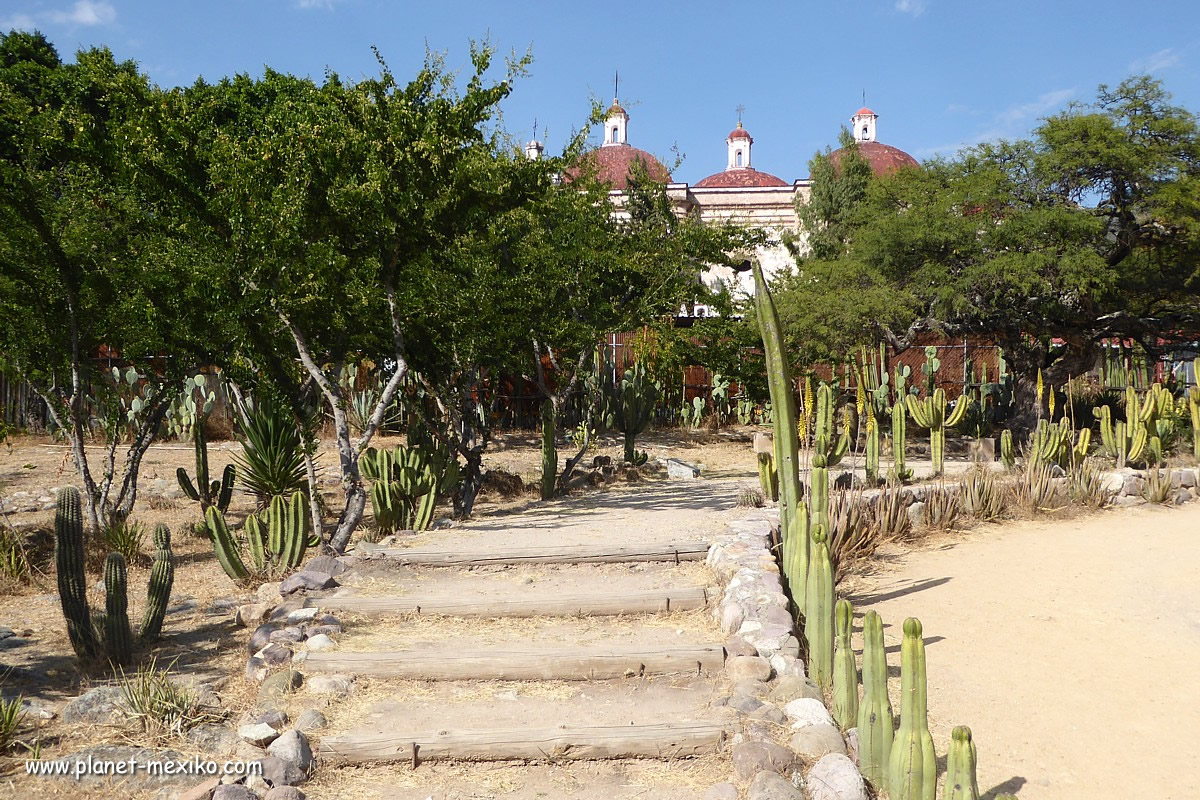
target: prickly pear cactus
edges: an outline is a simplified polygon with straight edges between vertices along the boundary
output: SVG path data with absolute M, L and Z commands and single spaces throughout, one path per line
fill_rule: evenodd
M 927 688 L 924 644 L 921 623 L 917 618 L 907 618 L 903 627 L 901 681 L 901 719 L 891 750 L 889 766 L 889 791 L 891 800 L 935 800 L 937 770 L 935 750 L 927 722 Z
M 834 702 L 833 716 L 843 730 L 854 727 L 857 723 L 859 699 L 858 690 L 859 677 L 851 642 L 851 636 L 853 617 L 853 608 L 850 602 L 844 598 L 838 600 L 835 606 L 835 624 L 833 678 Z

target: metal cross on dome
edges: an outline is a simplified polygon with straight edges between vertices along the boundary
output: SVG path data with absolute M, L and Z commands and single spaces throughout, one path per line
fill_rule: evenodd
M 745 109 L 745 105 L 739 104 L 735 109 L 737 113 L 738 117 L 738 121 L 739 125 L 742 123 L 743 119 L 742 120 Z

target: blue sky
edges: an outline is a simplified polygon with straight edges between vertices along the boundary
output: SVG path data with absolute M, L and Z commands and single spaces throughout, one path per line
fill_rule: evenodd
M 755 137 L 753 165 L 789 180 L 806 176 L 811 154 L 836 140 L 838 128 L 865 100 L 879 115 L 879 138 L 922 159 L 986 139 L 1018 137 L 1071 100 L 1090 100 L 1100 82 L 1112 84 L 1143 70 L 1161 78 L 1179 103 L 1200 112 L 1200 5 L 1184 0 L 1133 3 L 1108 0 L 858 0 L 854 2 L 710 2 L 539 2 L 385 2 L 381 0 L 1 0 L 0 27 L 39 28 L 68 56 L 80 47 L 107 44 L 120 58 L 133 58 L 157 83 L 175 85 L 239 72 L 260 73 L 264 66 L 319 78 L 328 67 L 351 79 L 374 72 L 371 45 L 377 45 L 400 79 L 418 69 L 426 47 L 445 52 L 449 66 L 465 65 L 469 40 L 487 37 L 503 52 L 533 50 L 533 68 L 504 106 L 504 125 L 526 139 L 535 121 L 551 149 L 558 149 L 587 115 L 589 98 L 611 99 L 613 71 L 621 71 L 621 101 L 631 114 L 629 141 L 671 162 L 673 146 L 686 157 L 673 176 L 691 183 L 725 166 L 725 138 L 744 105 L 746 127 Z

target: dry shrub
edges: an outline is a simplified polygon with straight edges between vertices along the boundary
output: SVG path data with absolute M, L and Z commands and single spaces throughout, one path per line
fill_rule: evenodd
M 1063 506 L 1062 499 L 1052 479 L 1051 465 L 1031 458 L 1026 458 L 1024 468 L 1011 487 L 1010 494 L 1014 506 L 1029 515 L 1056 511 Z
M 149 495 L 146 501 L 147 505 L 152 509 L 161 511 L 178 509 L 179 505 L 176 500 L 160 495 Z
M 526 487 L 520 476 L 501 469 L 489 469 L 483 476 L 480 494 L 494 492 L 504 498 L 511 498 L 519 496 L 526 492 Z
M 908 494 L 895 485 L 889 485 L 876 496 L 870 504 L 870 513 L 873 526 L 877 529 L 877 535 L 881 541 L 890 540 L 906 540 L 912 537 L 912 524 L 908 512 Z
M 1097 469 L 1091 459 L 1084 459 L 1071 471 L 1068 489 L 1072 501 L 1087 508 L 1094 510 L 1102 509 L 1110 504 L 1115 493 L 1105 487 L 1103 473 Z
M 1162 470 L 1156 468 L 1146 470 L 1142 485 L 1141 496 L 1149 503 L 1164 505 L 1169 505 L 1173 503 L 1173 489 L 1169 470 Z
M 959 493 L 962 511 L 975 519 L 988 521 L 998 519 L 1002 514 L 1005 497 L 998 481 L 992 471 L 983 467 L 974 467 L 964 475 L 959 485 Z
M 156 736 L 177 736 L 198 724 L 213 720 L 213 716 L 203 710 L 197 696 L 188 689 L 173 682 L 170 673 L 171 665 L 159 669 L 156 657 L 130 674 L 120 671 L 122 693 L 128 708 L 128 714 L 139 723 L 144 732 Z
M 961 508 L 959 494 L 943 485 L 931 486 L 927 489 L 922 510 L 922 520 L 924 525 L 930 528 L 938 530 L 951 530 L 959 516 Z

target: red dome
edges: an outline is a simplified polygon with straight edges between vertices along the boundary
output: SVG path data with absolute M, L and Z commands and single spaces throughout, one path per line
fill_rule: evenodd
M 668 170 L 652 155 L 640 149 L 625 144 L 603 146 L 584 155 L 581 160 L 588 169 L 594 169 L 597 177 L 601 182 L 609 184 L 613 189 L 624 190 L 628 188 L 628 179 L 631 168 L 636 162 L 643 164 L 652 180 L 662 183 L 670 183 L 672 179 Z M 567 179 L 576 177 L 580 172 L 580 168 L 567 169 Z
M 786 187 L 790 185 L 785 181 L 773 175 L 747 167 L 726 170 L 709 176 L 694 184 L 692 188 L 735 188 L 758 187 Z
M 920 167 L 919 161 L 898 148 L 878 142 L 868 141 L 857 143 L 858 153 L 869 163 L 876 175 L 888 175 L 906 167 Z M 831 160 L 836 167 L 844 150 L 839 149 L 830 155 Z
M 864 106 L 857 111 L 853 116 L 878 116 L 874 111 Z
M 727 139 L 751 139 L 750 133 L 742 128 L 740 122 L 738 126 L 728 135 Z

